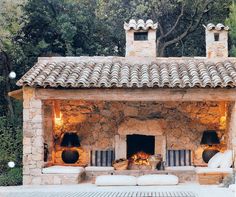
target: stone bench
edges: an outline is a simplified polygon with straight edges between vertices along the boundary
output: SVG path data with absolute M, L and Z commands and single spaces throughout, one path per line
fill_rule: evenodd
M 196 170 L 197 177 L 199 184 L 204 185 L 216 185 L 222 183 L 223 179 L 227 176 L 234 173 L 232 168 L 217 168 L 201 167 L 197 167 Z
M 71 166 L 49 166 L 51 167 L 46 167 L 42 169 L 42 176 L 41 176 L 43 183 L 41 184 L 77 184 L 83 181 L 84 179 L 85 174 L 85 170 L 83 167 Z
M 42 169 L 42 173 L 45 174 L 80 174 L 84 172 L 86 170 L 82 167 L 72 166 L 55 166 L 57 165 L 48 167 Z

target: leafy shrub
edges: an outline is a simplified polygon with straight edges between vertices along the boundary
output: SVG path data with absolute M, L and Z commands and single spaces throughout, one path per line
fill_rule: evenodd
M 0 174 L 5 173 L 8 169 L 7 161 L 3 160 L 0 160 Z
M 3 186 L 11 186 L 18 185 L 22 184 L 22 168 L 16 167 L 11 169 L 10 169 L 6 172 L 4 172 L 4 173 L 0 175 L 0 185 Z
M 22 165 L 22 132 L 21 125 L 18 124 L 16 125 L 8 121 L 9 120 L 5 117 L 0 117 L 0 170 L 0 185 L 14 185 L 21 184 L 22 180 L 22 171 L 21 173 Z M 10 169 L 8 166 L 8 162 L 11 161 L 15 162 L 16 166 L 17 167 Z

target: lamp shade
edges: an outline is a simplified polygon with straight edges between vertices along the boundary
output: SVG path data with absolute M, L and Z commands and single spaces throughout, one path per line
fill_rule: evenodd
M 220 143 L 220 141 L 215 130 L 206 130 L 208 131 L 204 131 L 203 134 L 200 144 L 207 145 L 221 144 Z
M 69 133 L 65 133 L 62 138 L 61 145 L 61 146 L 66 147 L 80 147 L 80 141 L 78 135 L 76 133 L 68 132 Z

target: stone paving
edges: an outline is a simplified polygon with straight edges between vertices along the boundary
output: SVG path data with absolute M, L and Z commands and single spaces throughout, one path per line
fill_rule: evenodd
M 196 194 L 195 194 L 191 192 L 140 192 L 136 191 L 130 192 L 104 192 L 100 191 L 98 192 L 64 192 L 60 193 L 54 192 L 56 193 L 36 192 L 38 193 L 32 192 L 24 192 L 20 193 L 14 192 L 7 194 L 6 193 L 6 197 L 52 197 L 56 196 L 54 197 L 197 197 Z
M 0 187 L 0 197 L 156 197 L 154 196 L 163 197 L 236 197 L 236 194 L 227 188 L 223 188 L 218 186 L 204 186 L 193 183 L 194 184 L 182 184 L 175 186 L 121 186 L 99 187 L 90 183 L 83 183 L 85 184 L 69 185 L 44 185 L 32 186 Z

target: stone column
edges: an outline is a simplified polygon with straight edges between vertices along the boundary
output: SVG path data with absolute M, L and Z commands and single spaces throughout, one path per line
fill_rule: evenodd
M 155 154 L 158 155 L 156 154 L 161 154 L 162 156 L 163 161 L 166 161 L 166 136 L 162 135 L 156 135 L 155 138 Z
M 43 163 L 44 163 L 43 158 L 44 151 L 43 142 L 44 144 L 43 135 L 43 120 L 42 105 L 42 101 L 35 98 L 35 88 L 24 87 L 23 90 L 23 185 L 36 184 L 41 184 L 41 178 Z
M 229 126 L 229 139 L 230 147 L 233 151 L 234 167 L 235 170 L 236 168 L 236 103 L 235 101 L 232 105 L 231 109 Z
M 124 135 L 115 135 L 115 159 L 118 160 L 116 159 L 126 158 L 127 149 L 126 136 Z

